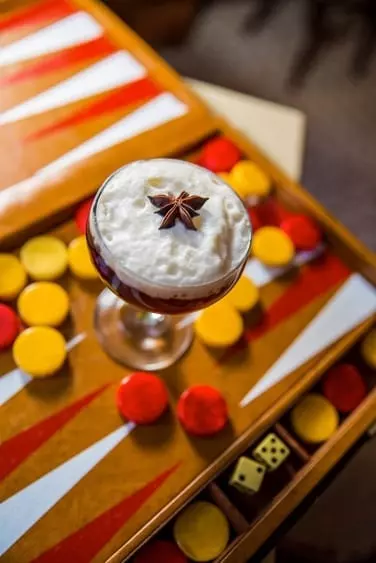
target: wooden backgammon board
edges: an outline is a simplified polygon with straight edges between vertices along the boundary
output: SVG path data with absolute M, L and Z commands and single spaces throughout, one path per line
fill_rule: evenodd
M 155 425 L 138 426 L 122 421 L 114 401 L 119 381 L 131 371 L 113 362 L 103 351 L 93 329 L 95 299 L 104 286 L 99 280 L 84 281 L 68 270 L 56 281 L 69 293 L 70 315 L 60 328 L 69 351 L 63 368 L 53 377 L 36 379 L 16 368 L 10 344 L 0 352 L 0 556 L 2 561 L 50 563 L 70 560 L 76 563 L 131 560 L 158 561 L 154 555 L 141 559 L 139 549 L 144 543 L 153 555 L 154 535 L 173 545 L 173 522 L 192 501 L 205 500 L 219 507 L 228 522 L 228 537 L 215 560 L 242 562 L 252 555 L 373 421 L 376 403 L 374 341 L 368 340 L 367 353 L 360 354 L 360 343 L 373 326 L 376 309 L 376 257 L 357 241 L 314 200 L 273 165 L 251 143 L 210 112 L 142 41 L 100 3 L 89 0 L 19 0 L 0 6 L 0 136 L 2 173 L 0 181 L 0 253 L 19 256 L 20 248 L 35 235 L 53 235 L 68 245 L 83 232 L 76 211 L 114 169 L 134 159 L 167 156 L 208 164 L 202 156 L 213 141 L 224 138 L 239 151 L 239 159 L 252 161 L 271 180 L 272 194 L 249 205 L 255 227 L 276 226 L 297 213 L 312 217 L 324 237 L 315 249 L 296 253 L 293 262 L 285 268 L 269 268 L 251 254 L 244 273 L 260 291 L 257 319 L 245 316 L 243 335 L 235 345 L 215 351 L 196 337 L 190 350 L 176 365 L 158 373 L 169 389 L 169 410 Z M 227 403 L 230 422 L 222 432 L 201 439 L 187 434 L 177 420 L 176 405 L 182 393 L 194 384 L 207 384 L 220 390 Z M 291 453 L 276 471 L 267 472 L 259 490 L 250 496 L 228 484 L 240 456 L 252 459 L 254 449 L 271 428 Z M 300 426 L 302 417 L 288 413 L 310 388 L 316 395 L 325 396 L 333 425 L 311 440 Z M 349 362 L 364 381 L 356 396 L 346 370 L 340 389 L 349 391 L 339 402 L 335 376 L 326 374 L 331 366 Z M 17 294 L 4 303 L 17 312 Z M 180 559 L 164 556 L 164 562 L 186 560 L 180 552 Z M 217 172 L 229 172 L 229 167 L 215 164 Z M 9 329 L 0 324 L 0 335 Z M 192 553 L 191 560 L 205 560 Z M 19 322 L 17 333 L 26 327 Z

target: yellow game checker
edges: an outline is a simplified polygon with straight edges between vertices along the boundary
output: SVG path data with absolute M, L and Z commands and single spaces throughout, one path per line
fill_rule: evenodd
M 229 185 L 231 186 L 231 178 L 230 173 L 226 172 L 221 172 L 217 174 L 221 179 Z
M 259 290 L 255 284 L 251 280 L 245 276 L 242 276 L 231 291 L 225 296 L 224 300 L 231 304 L 235 309 L 241 313 L 245 313 L 249 311 L 255 307 L 259 300 Z
M 65 244 L 58 238 L 51 236 L 40 236 L 31 239 L 22 246 L 20 253 L 20 257 L 21 261 L 31 278 L 38 281 L 42 280 L 49 281 L 57 279 L 63 275 L 67 267 L 68 262 L 67 249 Z
M 64 321 L 68 314 L 69 310 L 69 298 L 67 292 L 58 284 L 51 282 L 35 282 L 24 289 L 18 299 L 17 307 L 20 316 L 25 323 L 30 326 L 49 326 L 54 327 L 58 326 Z
M 229 183 L 239 195 L 241 197 L 245 199 L 249 197 L 255 197 L 264 198 L 268 196 L 271 190 L 271 183 L 270 179 L 261 168 L 260 168 L 253 162 L 246 160 L 242 160 L 234 166 L 229 175 Z
M 69 267 L 73 274 L 79 278 L 86 280 L 96 279 L 98 276 L 97 272 L 91 260 L 89 250 L 87 244 L 85 235 L 81 235 L 70 242 L 68 249 L 68 255 Z
M 242 318 L 234 306 L 225 300 L 223 300 L 202 311 L 195 323 L 195 330 L 198 337 L 207 345 L 216 348 L 226 347 L 235 344 L 242 334 L 244 327 Z
M 206 562 L 216 559 L 224 550 L 228 544 L 230 532 L 227 519 L 217 506 L 207 502 L 200 501 L 192 504 L 185 509 L 178 517 L 174 526 L 174 536 L 176 542 L 185 555 L 194 561 L 201 562 Z
M 295 252 L 294 246 L 289 237 L 285 234 L 283 230 L 277 227 L 271 226 L 266 226 L 259 229 L 254 233 L 252 247 L 252 253 L 254 257 L 267 266 L 272 267 L 280 267 L 288 265 L 293 259 Z
M 0 256 L 0 300 L 7 301 L 11 301 L 16 298 L 25 285 L 27 280 L 27 275 L 25 270 L 18 258 L 11 254 L 2 253 Z
M 318 394 L 311 393 L 305 396 L 294 408 L 291 413 L 291 421 L 295 434 L 307 443 L 317 444 L 326 441 L 333 435 L 337 428 L 339 423 L 339 416 L 336 410 L 330 402 L 324 397 Z
M 52 375 L 58 371 L 64 364 L 66 357 L 66 344 L 63 335 L 55 329 L 50 327 L 42 327 L 38 326 L 29 328 L 22 332 L 15 341 L 13 347 L 13 357 L 15 362 L 18 367 L 28 374 L 34 377 L 44 377 Z
M 366 336 L 361 345 L 361 350 L 362 356 L 364 360 L 371 368 L 376 369 L 376 329 L 374 329 Z

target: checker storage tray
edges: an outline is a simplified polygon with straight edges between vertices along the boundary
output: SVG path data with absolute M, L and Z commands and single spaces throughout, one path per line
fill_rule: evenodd
M 122 561 L 129 558 L 157 532 L 169 538 L 171 519 L 197 496 L 218 504 L 232 525 L 229 543 L 219 561 L 246 561 L 373 421 L 376 400 L 372 373 L 367 380 L 367 395 L 325 444 L 309 451 L 296 437 L 283 416 L 307 389 L 315 385 L 321 375 L 373 327 L 376 307 L 376 259 L 299 186 L 287 178 L 247 140 L 207 110 L 157 58 L 106 10 L 97 4 L 81 0 L 77 3 L 43 2 L 20 2 L 0 18 L 9 59 L 0 63 L 2 80 L 8 80 L 9 96 L 0 116 L 0 136 L 10 139 L 9 152 L 19 160 L 4 157 L 4 205 L 0 206 L 0 251 L 18 254 L 21 245 L 35 234 L 52 234 L 67 244 L 80 234 L 73 218 L 77 203 L 95 190 L 108 173 L 127 160 L 161 155 L 195 161 L 212 138 L 227 137 L 239 148 L 243 159 L 251 160 L 272 180 L 272 194 L 253 209 L 262 225 L 278 225 L 288 214 L 303 213 L 312 217 L 324 232 L 324 240 L 317 252 L 297 254 L 291 267 L 284 269 L 268 269 L 251 256 L 244 273 L 260 288 L 261 318 L 245 320 L 243 336 L 235 346 L 214 352 L 196 337 L 189 352 L 175 365 L 158 373 L 169 389 L 170 411 L 155 425 L 140 428 L 123 422 L 116 409 L 115 394 L 119 381 L 130 371 L 108 359 L 94 333 L 93 318 L 96 297 L 103 287 L 100 281 L 84 282 L 68 272 L 58 281 L 70 295 L 70 317 L 60 328 L 69 346 L 68 359 L 60 373 L 43 381 L 34 379 L 16 369 L 10 350 L 0 353 L 0 520 L 1 526 L 0 551 L 4 561 Z M 114 31 L 138 60 L 148 60 L 157 80 L 171 80 L 179 97 L 192 111 L 166 125 L 151 120 L 153 131 L 140 133 L 138 122 L 132 140 L 116 137 L 114 146 L 96 144 L 111 127 L 125 119 L 130 110 L 113 110 L 100 116 L 86 111 L 88 104 L 107 105 L 109 93 L 102 90 L 59 108 L 50 96 L 37 100 L 41 113 L 25 116 L 25 102 L 81 72 L 81 67 L 43 75 L 21 92 L 19 83 L 30 67 L 46 68 L 73 45 L 21 60 L 22 46 L 10 48 L 31 35 L 46 31 L 61 20 L 71 26 L 81 12 L 100 22 L 107 35 Z M 291 464 L 264 481 L 262 496 L 244 497 L 228 488 L 229 468 L 274 424 L 276 432 L 289 444 L 293 454 Z M 188 436 L 177 421 L 175 406 L 183 390 L 196 383 L 213 385 L 223 393 L 228 405 L 231 424 L 218 435 L 206 439 Z M 110 89 L 111 97 L 121 88 L 124 96 L 125 84 L 115 84 Z M 63 158 L 64 171 L 53 163 Z M 27 18 L 28 26 L 17 27 L 22 18 Z M 90 116 L 78 123 L 77 113 Z M 14 176 L 14 163 L 23 164 Z M 22 145 L 25 136 L 34 139 Z

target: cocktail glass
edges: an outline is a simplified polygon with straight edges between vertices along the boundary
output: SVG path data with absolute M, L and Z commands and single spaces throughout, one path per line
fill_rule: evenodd
M 195 298 L 180 299 L 175 296 L 180 288 L 163 286 L 150 280 L 141 279 L 137 274 L 122 267 L 122 274 L 121 278 L 109 264 L 109 251 L 98 227 L 97 210 L 100 199 L 113 177 L 123 171 L 126 165 L 113 173 L 103 184 L 97 193 L 91 208 L 87 229 L 87 240 L 92 260 L 101 278 L 107 286 L 100 294 L 97 300 L 94 319 L 97 336 L 106 352 L 116 361 L 129 367 L 141 370 L 157 370 L 166 368 L 177 361 L 188 350 L 193 338 L 193 322 L 199 311 L 220 300 L 235 284 L 241 275 L 248 257 L 251 240 L 251 228 L 249 224 L 249 245 L 237 264 L 218 280 L 195 287 Z M 146 285 L 153 288 L 152 294 L 137 289 Z M 156 297 L 154 293 L 162 293 L 164 297 Z M 185 163 L 185 165 L 199 167 L 193 164 Z M 216 182 L 225 184 L 216 177 Z M 213 285 L 218 289 L 213 293 Z M 171 159 L 158 159 L 167 162 Z

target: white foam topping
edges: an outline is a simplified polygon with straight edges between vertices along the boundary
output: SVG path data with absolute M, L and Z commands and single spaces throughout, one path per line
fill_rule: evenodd
M 247 213 L 241 201 L 229 186 L 214 174 L 202 168 L 183 161 L 164 159 L 138 161 L 124 167 L 111 176 L 96 196 L 95 217 L 91 216 L 90 225 L 95 244 L 105 260 L 121 281 L 152 296 L 167 298 L 196 298 L 220 291 L 221 287 L 227 284 L 228 278 L 244 259 L 249 247 L 251 232 Z M 179 195 L 183 190 L 191 194 L 209 198 L 199 212 L 200 216 L 193 220 L 198 231 L 188 230 L 179 219 L 173 228 L 158 230 L 162 219 L 147 197 L 162 194 Z

